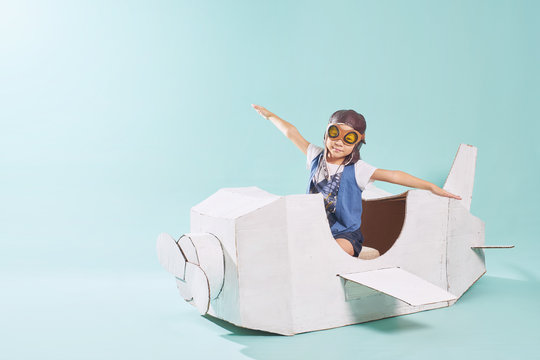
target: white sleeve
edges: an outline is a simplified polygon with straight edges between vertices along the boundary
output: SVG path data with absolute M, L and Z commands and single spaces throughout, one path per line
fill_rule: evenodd
M 358 160 L 355 164 L 355 175 L 357 183 L 361 190 L 363 191 L 369 182 L 373 182 L 373 180 L 370 181 L 371 176 L 377 168 L 369 164 L 362 160 Z
M 310 143 L 307 150 L 307 160 L 306 167 L 308 170 L 311 169 L 311 164 L 314 158 L 320 154 L 323 150 L 321 147 L 315 145 Z

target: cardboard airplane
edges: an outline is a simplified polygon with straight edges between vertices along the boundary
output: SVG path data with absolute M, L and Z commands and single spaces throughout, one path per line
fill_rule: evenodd
M 159 234 L 157 241 L 158 261 L 175 277 L 178 289 L 183 298 L 198 309 L 201 314 L 207 314 L 242 327 L 287 335 L 342 326 L 449 306 L 453 304 L 486 272 L 484 249 L 510 246 L 484 246 L 484 222 L 470 213 L 477 149 L 461 143 L 444 187 L 448 191 L 461 196 L 462 200 L 440 197 L 426 190 L 412 189 L 396 196 L 370 185 L 363 192 L 362 230 L 366 246 L 378 249 L 382 256 L 369 260 L 354 258 L 341 249 L 331 234 L 321 194 L 305 194 L 278 196 L 254 187 L 221 189 L 191 209 L 191 232 L 183 235 L 177 241 L 167 234 Z

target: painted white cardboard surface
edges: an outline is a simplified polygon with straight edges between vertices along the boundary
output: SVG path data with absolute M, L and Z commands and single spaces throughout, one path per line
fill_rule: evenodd
M 457 300 L 456 296 L 428 282 L 417 276 L 407 272 L 399 268 L 389 268 L 349 274 L 339 274 L 339 276 L 358 285 L 367 287 L 373 290 L 389 295 L 414 306 L 425 305 L 446 301 Z
M 380 257 L 370 260 L 354 258 L 343 251 L 332 236 L 326 216 L 322 194 L 305 194 L 278 196 L 255 187 L 222 189 L 191 209 L 191 233 L 185 234 L 178 242 L 178 252 L 185 252 L 186 269 L 195 284 L 178 276 L 180 265 L 171 265 L 175 255 L 159 254 L 161 264 L 177 278 L 181 295 L 200 311 L 240 326 L 287 335 L 336 327 L 452 305 L 485 271 L 484 247 L 484 223 L 469 213 L 477 148 L 462 143 L 445 185 L 446 189 L 464 197 L 464 202 L 435 195 L 428 191 L 415 189 L 406 192 L 405 220 L 400 234 L 392 247 Z M 363 192 L 364 199 L 370 201 L 390 195 L 370 184 Z M 159 235 L 157 251 L 177 251 L 173 244 L 163 244 L 163 235 Z M 406 282 L 413 291 L 406 291 L 392 283 L 399 279 Z M 185 238 L 206 238 L 204 250 L 199 251 L 197 242 Z M 387 268 L 400 268 L 391 276 L 381 277 Z M 222 263 L 225 273 L 218 272 Z M 355 283 L 353 277 L 366 286 Z

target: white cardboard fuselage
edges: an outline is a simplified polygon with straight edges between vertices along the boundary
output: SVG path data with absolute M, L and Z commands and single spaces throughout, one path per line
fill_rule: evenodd
M 330 328 L 451 305 L 448 301 L 421 306 L 412 306 L 380 292 L 373 292 L 354 300 L 347 301 L 344 280 L 338 274 L 361 272 L 398 266 L 459 297 L 485 272 L 483 252 L 471 250 L 471 246 L 483 245 L 483 223 L 460 206 L 457 200 L 439 197 L 423 190 L 410 190 L 407 195 L 406 216 L 402 232 L 391 249 L 375 260 L 360 260 L 345 253 L 332 237 L 325 214 L 322 196 L 318 194 L 293 195 L 278 197 L 268 194 L 272 201 L 235 219 L 217 219 L 210 215 L 198 212 L 196 207 L 191 210 L 191 233 L 209 232 L 217 236 L 223 244 L 225 263 L 225 284 L 220 295 L 210 302 L 209 314 L 239 326 L 287 335 Z M 218 190 L 233 194 L 237 199 L 243 196 L 243 188 Z M 206 199 L 216 207 L 222 204 L 218 197 Z M 458 229 L 454 224 L 466 224 L 465 228 Z
M 346 254 L 333 238 L 328 223 L 321 194 L 309 194 L 277 196 L 255 187 L 222 189 L 191 209 L 191 234 L 209 233 L 218 238 L 222 248 L 225 272 L 219 295 L 209 301 L 208 314 L 243 327 L 287 335 L 336 327 L 452 305 L 485 271 L 484 253 L 482 249 L 470 249 L 484 244 L 484 222 L 469 213 L 477 149 L 469 145 L 461 145 L 444 189 L 458 194 L 465 191 L 468 195 L 463 204 L 458 200 L 437 196 L 426 190 L 408 190 L 407 195 L 404 225 L 396 242 L 385 254 L 373 260 L 362 260 Z M 398 296 L 392 296 L 337 275 L 360 273 L 388 268 L 398 268 L 426 282 L 425 292 L 433 285 L 454 296 L 451 300 L 412 306 Z M 374 198 L 382 191 L 372 186 L 372 191 L 366 188 L 363 198 Z M 207 274 L 211 288 L 212 282 L 212 274 Z M 184 284 L 177 279 L 180 288 Z

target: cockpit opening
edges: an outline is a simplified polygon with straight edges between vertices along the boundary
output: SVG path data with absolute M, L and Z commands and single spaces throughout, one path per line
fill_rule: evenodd
M 363 246 L 375 249 L 382 255 L 388 251 L 393 246 L 400 234 L 404 223 L 405 218 L 406 200 L 408 191 L 394 196 L 377 199 L 362 200 L 362 212 L 361 231 L 364 238 Z

